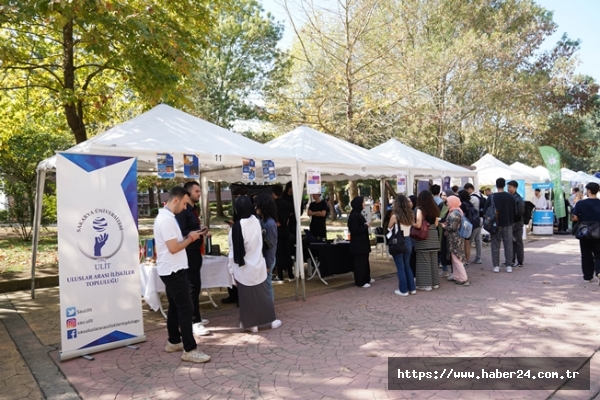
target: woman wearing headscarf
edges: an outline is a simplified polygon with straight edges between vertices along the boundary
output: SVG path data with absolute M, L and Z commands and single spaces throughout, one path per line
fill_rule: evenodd
M 412 249 L 410 257 L 410 268 L 414 278 L 415 276 L 416 278 L 416 249 L 415 251 L 416 244 L 416 240 L 412 238 L 411 239 Z M 417 196 L 413 195 L 409 195 L 408 198 L 411 210 L 412 210 L 415 221 L 416 219 L 416 212 Z
M 440 240 L 440 261 L 442 266 L 442 270 L 440 273 L 440 277 L 447 277 L 447 280 L 451 281 L 453 280 L 451 260 L 451 256 L 448 250 L 448 245 L 446 236 L 444 234 L 444 229 L 441 223 L 438 228 L 438 232 Z M 442 202 L 439 207 L 441 208 L 440 215 L 440 222 L 444 222 L 448 214 L 448 208 L 447 201 L 448 197 L 454 195 L 452 189 L 447 189 L 441 192 L 441 196 Z
M 364 207 L 364 198 L 361 196 L 357 196 L 351 202 L 352 211 L 348 217 L 347 225 L 351 236 L 350 245 L 350 251 L 354 256 L 353 268 L 355 284 L 356 286 L 368 288 L 374 281 L 370 276 L 369 254 L 371 251 L 371 247 L 369 237 L 369 225 L 364 217 L 361 213 Z
M 465 268 L 463 264 L 465 260 L 464 243 L 464 239 L 460 237 L 459 233 L 462 217 L 464 214 L 461 208 L 461 200 L 456 196 L 449 196 L 447 201 L 449 212 L 445 223 L 441 224 L 445 227 L 445 236 L 447 237 L 448 245 L 448 249 L 451 255 L 453 270 L 453 275 L 456 285 L 463 286 L 470 286 Z
M 263 253 L 263 241 L 261 223 L 253 214 L 254 207 L 249 197 L 240 195 L 235 202 L 235 212 L 236 218 L 228 237 L 230 251 L 229 256 L 229 269 L 234 279 L 234 283 L 238 289 L 240 317 L 240 327 L 248 329 L 252 332 L 258 332 L 258 325 L 270 324 L 272 329 L 280 327 L 282 323 L 276 318 L 273 300 L 271 296 L 267 279 L 267 265 Z
M 417 203 L 417 211 L 416 222 L 412 225 L 417 229 L 421 229 L 422 225 L 426 222 L 431 225 L 426 240 L 417 240 L 415 245 L 416 249 L 416 269 L 417 289 L 428 291 L 439 288 L 438 253 L 440 246 L 437 229 L 437 224 L 440 210 L 437 204 L 436 204 L 430 191 L 424 190 L 419 193 Z
M 394 233 L 398 230 L 402 230 L 407 251 L 407 253 L 392 255 L 397 269 L 397 273 L 399 284 L 399 289 L 395 290 L 395 294 L 402 296 L 408 296 L 409 294 L 416 294 L 416 290 L 414 277 L 410 268 L 410 257 L 412 250 L 412 244 L 410 236 L 410 229 L 414 221 L 414 216 L 408 199 L 403 195 L 398 195 L 394 201 L 392 209 L 393 213 L 387 225 L 388 230 Z

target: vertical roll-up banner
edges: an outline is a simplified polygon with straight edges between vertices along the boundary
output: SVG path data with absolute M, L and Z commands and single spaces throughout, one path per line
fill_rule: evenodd
M 57 158 L 57 199 L 61 342 L 60 360 L 65 360 L 83 355 L 145 341 L 140 297 L 139 254 L 139 243 L 137 227 L 137 162 L 135 158 L 84 154 L 58 153 Z

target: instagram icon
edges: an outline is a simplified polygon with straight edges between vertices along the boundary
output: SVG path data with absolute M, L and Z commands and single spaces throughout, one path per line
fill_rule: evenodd
M 66 327 L 69 328 L 75 328 L 77 326 L 77 322 L 75 318 L 70 318 L 72 319 L 67 319 L 66 323 Z

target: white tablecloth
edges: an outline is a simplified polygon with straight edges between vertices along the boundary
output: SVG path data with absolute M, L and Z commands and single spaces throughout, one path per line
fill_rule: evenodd
M 232 279 L 228 267 L 228 257 L 210 256 L 203 256 L 203 261 L 201 271 L 202 289 L 216 288 L 221 287 L 232 287 Z M 152 265 L 140 264 L 140 271 L 142 295 L 147 304 L 156 312 L 160 307 L 160 300 L 159 293 L 165 293 L 165 286 L 157 272 L 156 266 Z

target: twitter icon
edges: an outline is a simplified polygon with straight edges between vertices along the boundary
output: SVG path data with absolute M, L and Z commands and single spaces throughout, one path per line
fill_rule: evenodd
M 76 307 L 69 307 L 67 308 L 66 309 L 66 316 L 68 317 L 72 317 L 76 315 Z

